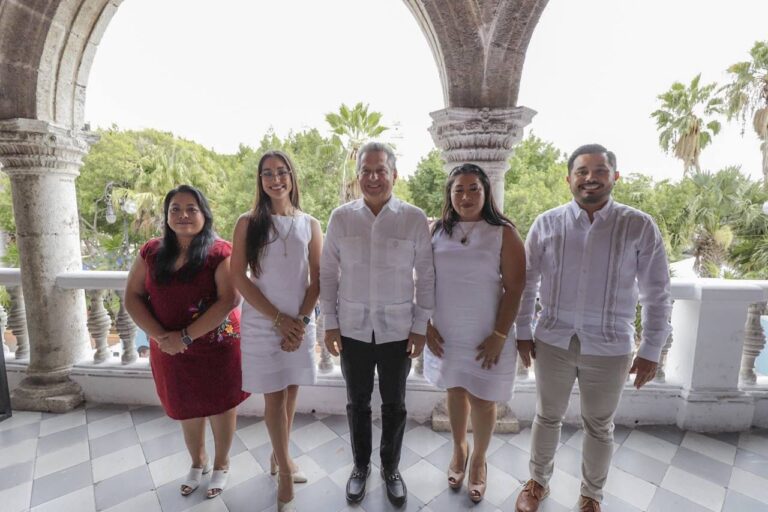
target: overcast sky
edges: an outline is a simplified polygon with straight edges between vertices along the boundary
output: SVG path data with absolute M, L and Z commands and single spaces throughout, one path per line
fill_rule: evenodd
M 429 112 L 445 108 L 437 69 L 427 42 L 408 8 L 399 0 L 124 0 L 101 41 L 91 72 L 86 99 L 86 119 L 93 127 L 154 128 L 170 131 L 221 152 L 235 152 L 240 143 L 255 145 L 270 127 L 280 135 L 314 126 L 327 133 L 324 113 L 337 110 L 339 104 L 363 101 L 384 114 L 384 124 L 399 127 L 388 136 L 398 147 L 400 171 L 409 174 L 434 145 L 427 131 L 431 122 Z M 656 96 L 677 80 L 687 82 L 700 71 L 705 82 L 726 80 L 725 68 L 747 58 L 754 41 L 768 38 L 768 0 L 550 0 L 529 44 L 518 103 L 538 111 L 526 133 L 532 132 L 567 152 L 586 142 L 599 142 L 616 151 L 621 172 L 642 172 L 658 178 L 680 178 L 683 165 L 660 150 L 655 125 L 649 114 L 658 106 Z M 735 163 L 755 177 L 761 176 L 759 143 L 750 126 L 742 138 L 740 124 L 728 124 L 702 156 L 702 166 L 713 171 Z

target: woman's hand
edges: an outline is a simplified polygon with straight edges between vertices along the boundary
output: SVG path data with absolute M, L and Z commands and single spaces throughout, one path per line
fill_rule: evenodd
M 188 347 L 183 342 L 181 338 L 181 331 L 170 331 L 172 332 L 167 332 L 165 337 L 156 340 L 161 350 L 170 355 L 174 355 L 185 352 Z
M 531 366 L 533 359 L 536 359 L 535 345 L 533 340 L 525 340 L 517 339 L 517 349 L 521 359 L 522 363 L 525 368 L 529 368 Z
M 298 349 L 303 339 L 305 328 L 305 324 L 301 321 L 281 313 L 277 323 L 275 327 L 278 333 L 282 336 L 281 349 L 289 352 Z M 293 350 L 287 350 L 284 346 L 289 348 L 293 347 Z
M 494 365 L 498 363 L 500 355 L 504 347 L 506 340 L 495 334 L 491 334 L 477 347 L 478 353 L 475 359 L 477 361 L 482 361 L 481 367 L 484 369 L 491 369 Z
M 438 358 L 442 358 L 444 351 L 443 345 L 444 341 L 441 336 L 437 329 L 433 326 L 430 320 L 427 325 L 426 338 L 426 343 L 430 351 Z

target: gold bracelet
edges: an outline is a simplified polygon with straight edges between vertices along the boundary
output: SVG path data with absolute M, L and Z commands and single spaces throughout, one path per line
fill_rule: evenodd
M 273 320 L 273 327 L 275 327 L 279 326 L 280 321 L 282 314 L 279 310 L 278 312 Z
M 499 331 L 494 329 L 493 332 L 493 334 L 502 339 L 506 341 L 506 340 L 508 336 Z

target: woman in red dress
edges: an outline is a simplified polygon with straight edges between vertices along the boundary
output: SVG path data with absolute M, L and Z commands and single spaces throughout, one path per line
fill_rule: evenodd
M 229 465 L 229 453 L 236 426 L 236 406 L 248 396 L 242 389 L 238 302 L 240 298 L 229 280 L 230 243 L 216 238 L 211 211 L 203 194 L 194 187 L 182 185 L 167 193 L 164 203 L 164 237 L 148 241 L 141 249 L 128 276 L 126 291 L 126 307 L 136 324 L 150 336 L 150 361 L 158 395 L 168 416 L 180 421 L 192 462 L 188 477 L 181 487 L 181 495 L 188 495 L 199 486 L 202 475 L 211 469 L 205 446 L 205 430 L 206 418 L 210 421 L 215 447 L 212 476 L 206 497 L 212 498 L 220 494 L 226 485 Z

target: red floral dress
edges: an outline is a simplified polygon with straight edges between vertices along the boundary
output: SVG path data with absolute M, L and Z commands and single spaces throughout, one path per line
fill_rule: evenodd
M 159 398 L 168 416 L 177 420 L 216 415 L 235 407 L 249 396 L 242 388 L 240 340 L 240 310 L 235 308 L 219 327 L 198 338 L 182 353 L 171 355 L 162 352 L 154 339 L 150 339 L 150 363 Z M 163 327 L 169 331 L 181 330 L 189 325 L 217 299 L 215 272 L 218 265 L 231 254 L 231 244 L 222 240 L 215 241 L 201 270 L 187 283 L 174 275 L 169 283 L 159 284 L 153 278 L 155 257 L 162 243 L 162 239 L 152 239 L 142 246 L 140 253 L 147 266 L 145 284 L 148 308 Z

